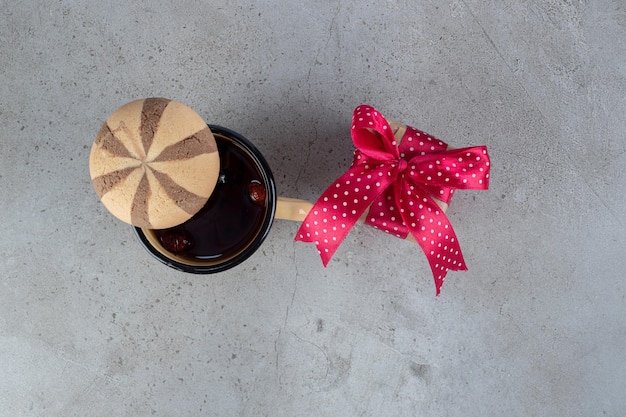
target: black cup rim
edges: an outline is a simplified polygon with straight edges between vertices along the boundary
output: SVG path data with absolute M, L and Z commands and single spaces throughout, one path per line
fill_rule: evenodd
M 188 265 L 169 258 L 154 248 L 147 238 L 143 230 L 138 227 L 133 227 L 135 233 L 143 247 L 156 259 L 169 267 L 179 271 L 196 274 L 209 274 L 221 272 L 232 268 L 242 263 L 257 251 L 269 233 L 275 215 L 277 198 L 276 187 L 273 175 L 269 165 L 259 150 L 246 138 L 240 134 L 227 128 L 216 125 L 208 124 L 210 130 L 215 134 L 225 136 L 235 141 L 249 151 L 256 163 L 260 166 L 266 186 L 266 199 L 268 206 L 268 210 L 260 230 L 254 240 L 241 252 L 235 256 L 215 265 Z

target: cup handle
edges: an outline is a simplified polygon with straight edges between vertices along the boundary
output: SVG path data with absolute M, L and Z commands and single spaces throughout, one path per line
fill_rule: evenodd
M 311 202 L 305 200 L 283 197 L 277 197 L 275 218 L 279 219 L 297 221 L 303 221 L 313 206 Z

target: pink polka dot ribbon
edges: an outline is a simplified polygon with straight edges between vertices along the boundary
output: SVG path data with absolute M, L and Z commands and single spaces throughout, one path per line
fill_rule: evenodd
M 482 146 L 448 150 L 448 145 L 428 134 L 408 126 L 398 145 L 389 122 L 373 107 L 361 104 L 353 111 L 352 138 L 356 149 L 352 166 L 321 195 L 304 220 L 294 240 L 315 243 L 325 267 L 350 230 L 369 207 L 364 223 L 404 239 L 410 234 L 424 251 L 434 276 L 437 296 L 448 270 L 467 270 L 457 237 L 446 215 L 435 199 L 448 204 L 455 189 L 488 189 L 490 163 L 487 148 Z

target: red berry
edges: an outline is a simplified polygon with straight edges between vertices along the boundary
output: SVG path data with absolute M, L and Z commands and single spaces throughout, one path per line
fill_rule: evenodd
M 258 205 L 264 205 L 266 198 L 266 190 L 264 186 L 258 181 L 254 180 L 248 186 L 248 190 L 250 198 L 252 202 Z
M 182 231 L 167 231 L 159 235 L 159 239 L 164 248 L 169 251 L 174 253 L 178 253 L 183 251 L 192 245 L 190 241 Z

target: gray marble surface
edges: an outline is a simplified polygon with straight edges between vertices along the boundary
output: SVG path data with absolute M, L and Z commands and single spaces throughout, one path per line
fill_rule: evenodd
M 510 0 L 246 2 L 242 1 L 108 2 L 2 0 L 0 19 L 0 231 L 0 416 L 32 416 L 620 416 L 626 408 L 626 308 L 624 299 L 626 183 L 626 8 L 622 0 L 558 1 Z M 130 100 L 154 96 L 170 97 L 191 106 L 209 122 L 234 129 L 253 141 L 272 165 L 280 195 L 313 200 L 349 166 L 353 149 L 349 131 L 352 110 L 360 103 L 372 104 L 391 118 L 416 126 L 455 146 L 488 145 L 493 162 L 490 191 L 458 191 L 448 212 L 461 243 L 470 271 L 450 273 L 437 298 L 427 262 L 418 247 L 362 225 L 352 230 L 327 268 L 323 268 L 313 245 L 293 242 L 298 223 L 277 220 L 262 248 L 238 268 L 213 276 L 186 275 L 157 264 L 138 243 L 130 227 L 114 219 L 99 202 L 89 180 L 88 154 L 98 128 L 112 111 Z

